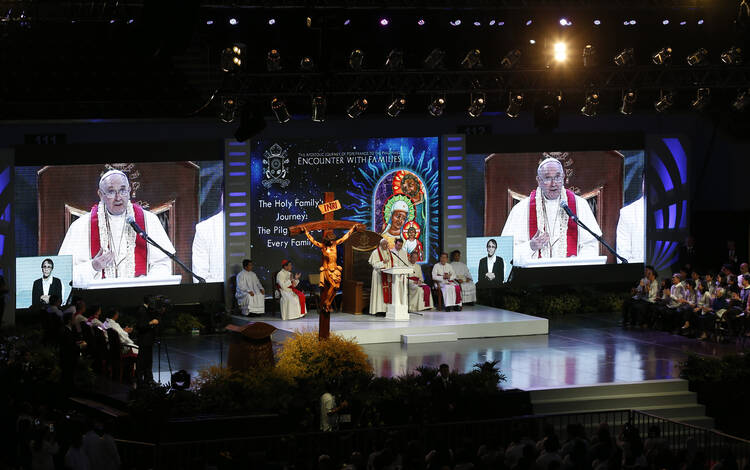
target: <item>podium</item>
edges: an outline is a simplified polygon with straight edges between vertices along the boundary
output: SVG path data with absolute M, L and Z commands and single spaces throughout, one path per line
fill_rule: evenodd
M 397 321 L 409 321 L 408 303 L 404 305 L 401 301 L 401 296 L 400 291 L 407 288 L 407 300 L 408 298 L 408 288 L 406 282 L 406 276 L 413 272 L 411 267 L 398 266 L 391 268 L 382 270 L 381 272 L 392 275 L 392 294 L 391 292 L 392 303 L 387 304 L 386 309 L 386 319 Z
M 182 275 L 167 275 L 165 276 L 144 276 L 132 278 L 112 278 L 96 279 L 89 281 L 86 285 L 73 287 L 87 289 L 104 289 L 128 287 L 143 287 L 167 285 L 176 285 L 181 283 Z

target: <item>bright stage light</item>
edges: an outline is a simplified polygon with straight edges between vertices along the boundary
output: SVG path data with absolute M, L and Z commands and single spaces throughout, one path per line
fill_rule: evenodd
M 368 102 L 366 98 L 358 98 L 351 104 L 347 110 L 347 116 L 353 119 L 356 118 L 362 114 L 366 110 L 368 106 Z
M 671 61 L 672 51 L 672 47 L 664 47 L 652 55 L 652 62 L 657 65 L 665 65 Z
M 662 22 L 663 25 L 668 25 L 670 22 L 670 20 L 668 19 L 664 19 Z
M 389 20 L 386 18 L 381 18 L 379 22 L 380 25 L 384 27 L 388 26 L 389 24 Z
M 267 55 L 266 62 L 267 70 L 270 72 L 276 71 L 280 71 L 282 68 L 280 52 L 276 49 L 271 49 Z
M 473 118 L 479 117 L 482 113 L 485 107 L 486 99 L 485 93 L 480 92 L 472 93 L 470 101 L 470 105 L 467 111 L 469 116 Z
M 532 39 L 528 42 L 532 45 L 536 44 L 536 41 L 533 39 Z
M 440 117 L 444 112 L 446 105 L 446 99 L 443 97 L 439 97 L 432 100 L 428 107 L 428 111 L 431 116 L 436 117 Z
M 426 23 L 424 19 L 422 18 L 420 18 L 417 22 L 418 26 L 424 26 Z
M 235 43 L 232 47 L 228 47 L 223 50 L 221 54 L 221 69 L 226 73 L 238 71 L 242 66 L 242 58 L 245 49 L 245 45 L 240 43 Z
M 271 25 L 275 25 L 276 21 L 274 18 L 270 18 L 268 21 L 268 24 Z
M 306 56 L 301 59 L 300 64 L 300 70 L 308 72 L 313 71 L 314 67 L 314 63 L 311 57 Z
M 563 62 L 567 60 L 567 47 L 565 43 L 561 42 L 554 43 L 554 51 L 553 55 L 555 61 L 559 62 Z
M 595 26 L 600 26 L 601 24 L 601 20 L 597 19 L 596 18 L 593 22 Z
M 233 26 L 236 26 L 238 24 L 238 20 L 235 18 L 230 18 L 229 20 L 229 24 Z
M 597 115 L 599 102 L 599 95 L 597 91 L 588 91 L 585 99 L 584 104 L 580 111 L 582 115 L 589 117 L 593 117 Z
M 522 107 L 523 107 L 524 97 L 523 93 L 514 93 L 510 92 L 509 95 L 509 104 L 506 110 L 507 116 L 511 118 L 517 118 L 520 114 Z
M 406 105 L 407 101 L 405 96 L 400 96 L 393 99 L 391 103 L 387 106 L 386 113 L 389 117 L 397 117 L 400 113 L 406 109 Z
M 226 123 L 230 123 L 234 121 L 237 117 L 238 107 L 237 100 L 232 97 L 226 97 L 222 99 L 221 108 L 219 112 L 219 116 L 220 120 Z

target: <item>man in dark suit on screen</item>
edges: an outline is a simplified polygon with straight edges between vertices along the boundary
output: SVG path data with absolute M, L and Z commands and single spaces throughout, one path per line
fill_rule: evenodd
M 504 262 L 501 256 L 496 256 L 497 242 L 494 238 L 487 241 L 487 256 L 480 259 L 479 263 L 478 272 L 477 290 L 479 302 L 486 305 L 495 305 L 498 301 L 499 289 L 504 281 Z
M 49 258 L 45 258 L 41 264 L 42 278 L 35 280 L 32 289 L 32 306 L 35 307 L 48 304 L 51 295 L 56 295 L 60 298 L 62 298 L 62 284 L 60 279 L 52 276 L 51 274 L 54 268 L 54 262 Z

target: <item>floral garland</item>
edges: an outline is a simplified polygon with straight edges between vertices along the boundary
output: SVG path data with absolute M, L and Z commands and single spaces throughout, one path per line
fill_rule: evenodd
M 135 247 L 137 234 L 131 227 L 124 225 L 126 231 L 125 238 L 125 259 L 116 259 L 104 269 L 106 278 L 131 278 L 135 277 Z M 114 247 L 108 246 L 111 239 L 108 226 L 107 221 L 110 217 L 103 202 L 100 201 L 98 207 L 98 220 L 99 238 L 103 247 L 107 244 L 109 250 L 113 250 Z M 126 209 L 125 218 L 129 217 L 134 217 L 134 212 L 132 203 L 128 200 Z M 122 252 L 122 246 L 119 252 L 115 254 L 119 256 Z

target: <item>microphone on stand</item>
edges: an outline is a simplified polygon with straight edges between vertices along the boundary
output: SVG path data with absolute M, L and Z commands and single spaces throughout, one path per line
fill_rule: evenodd
M 560 205 L 560 206 L 570 218 L 577 222 L 578 218 L 572 211 L 565 200 L 561 198 Z
M 126 218 L 126 222 L 140 235 L 145 239 L 147 239 L 146 231 L 142 229 L 135 220 L 133 216 L 127 216 Z
M 398 256 L 398 255 L 395 251 L 391 250 L 390 249 L 391 254 L 392 254 L 404 264 L 404 266 L 408 266 L 408 263 Z

